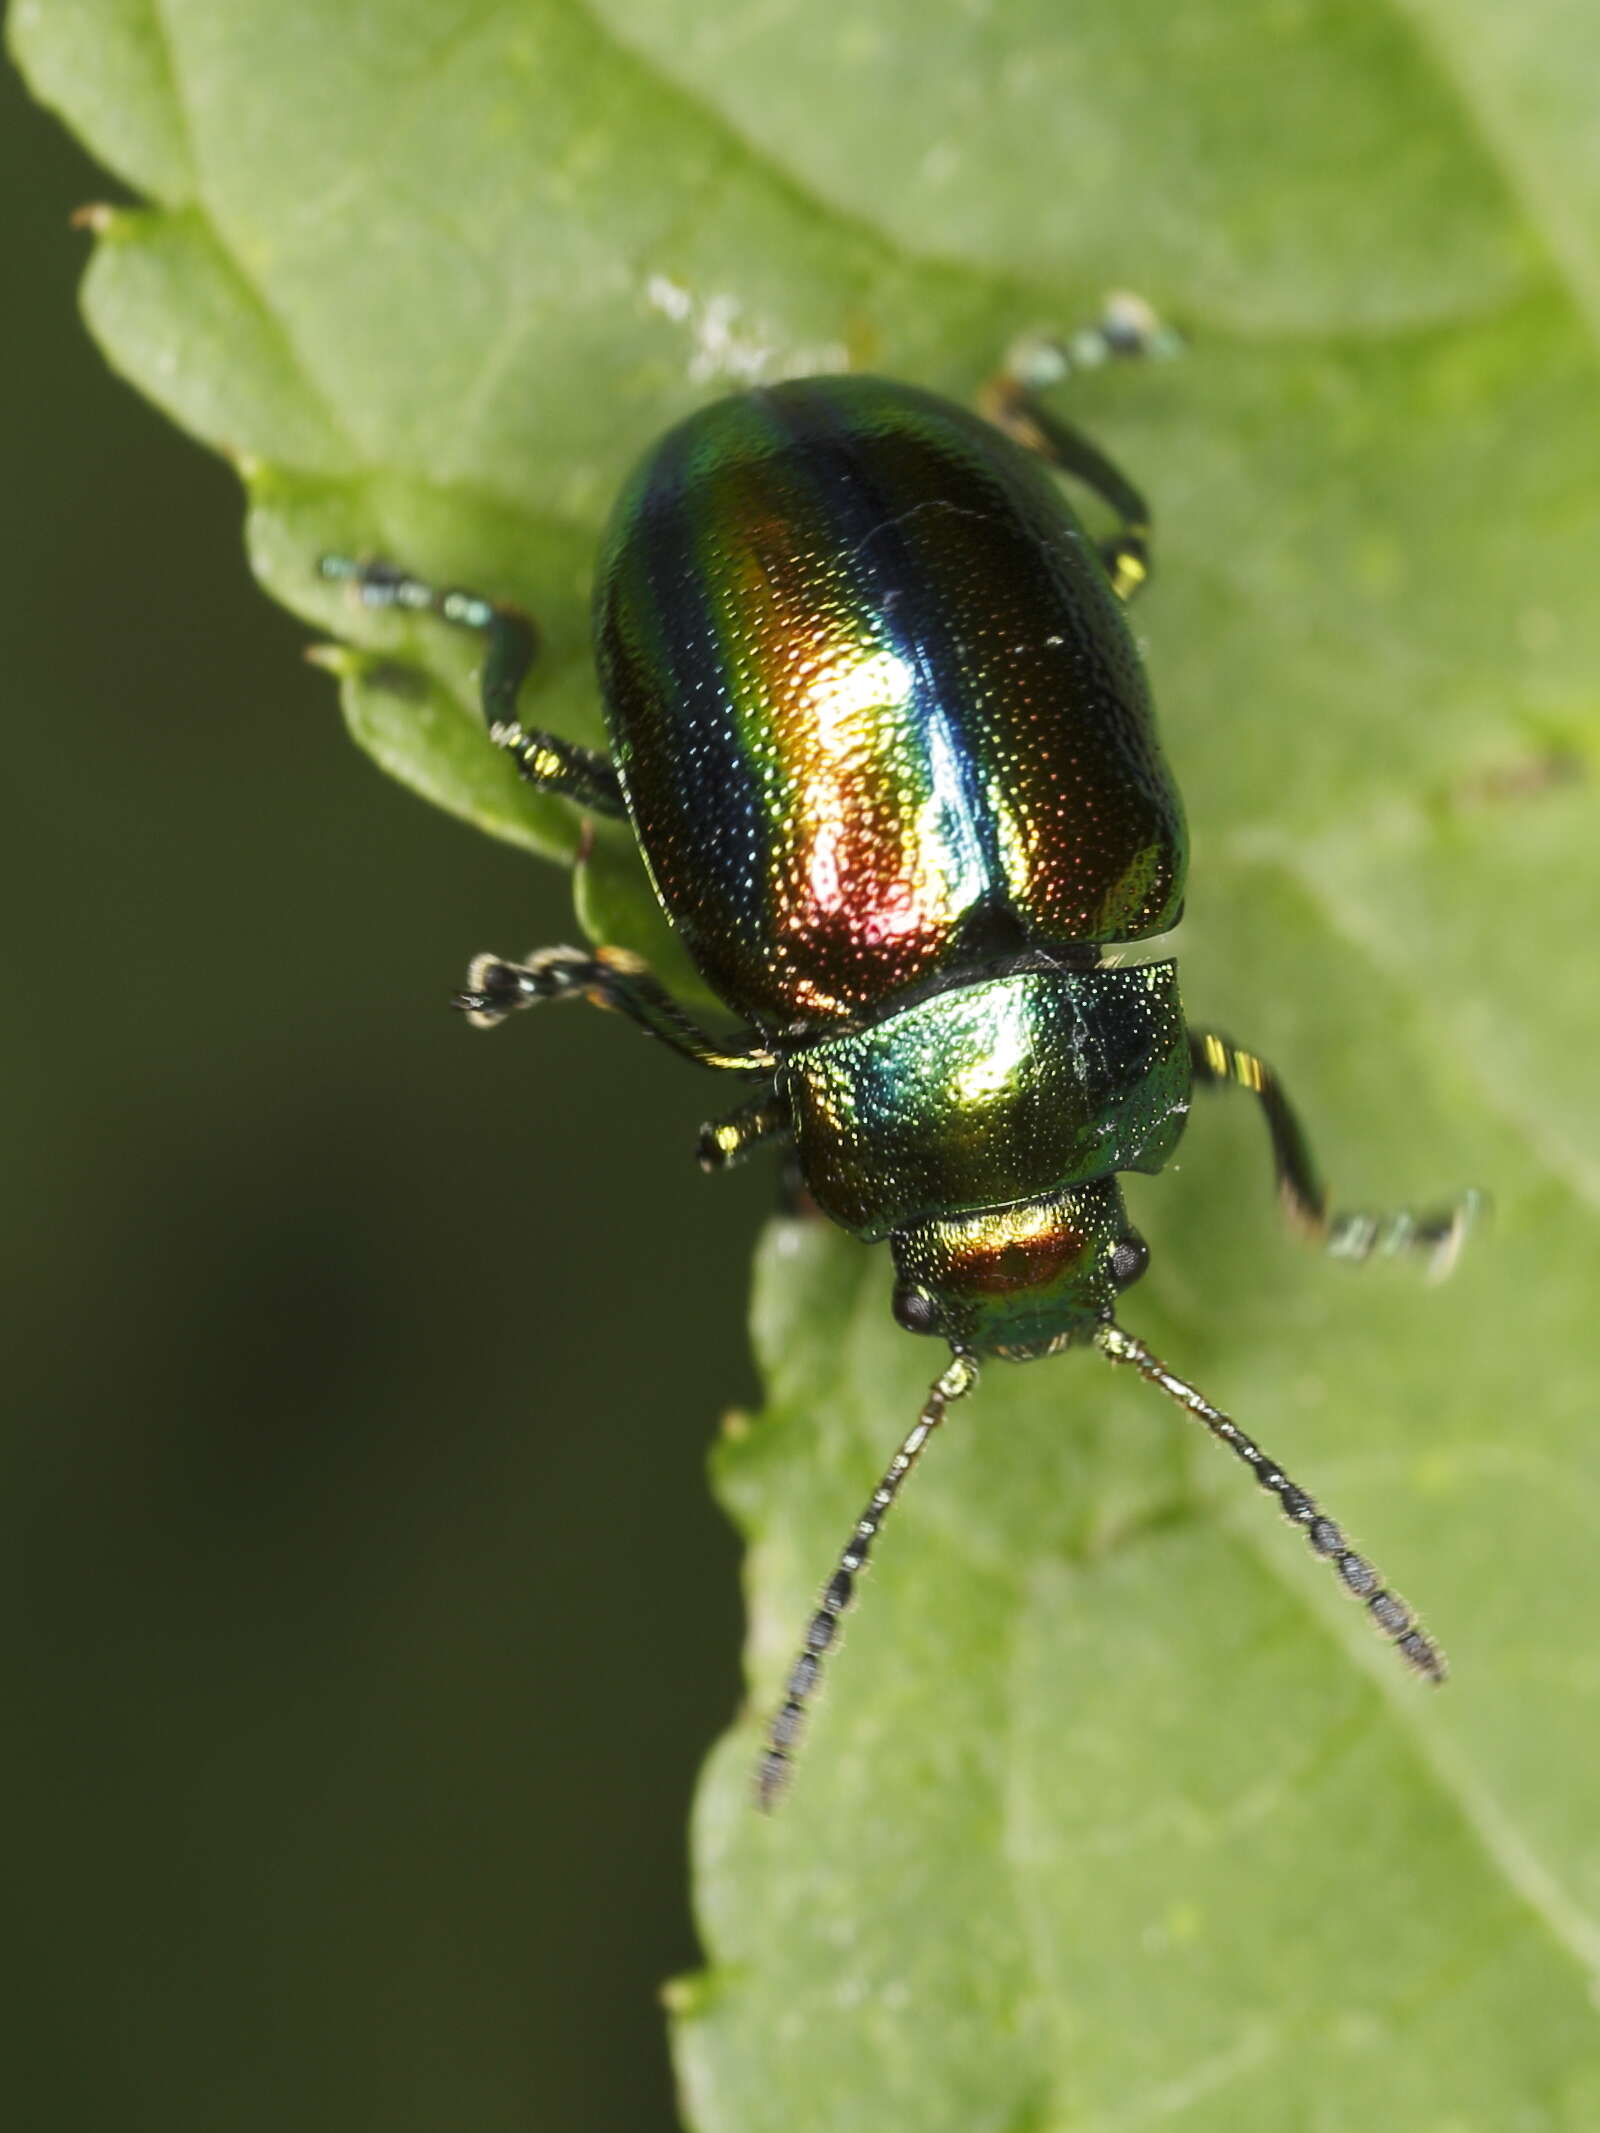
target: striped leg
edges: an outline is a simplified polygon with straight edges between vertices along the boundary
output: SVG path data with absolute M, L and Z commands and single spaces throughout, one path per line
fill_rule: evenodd
M 619 781 L 607 755 L 539 730 L 524 729 L 517 715 L 517 698 L 538 650 L 538 632 L 530 617 L 515 608 L 460 589 L 437 588 L 380 559 L 359 560 L 330 553 L 318 561 L 322 577 L 346 584 L 363 607 L 431 614 L 456 627 L 479 633 L 486 642 L 481 681 L 481 704 L 490 739 L 513 756 L 523 776 L 538 788 L 556 793 L 593 812 L 621 816 L 625 811 Z
M 1270 1138 L 1280 1202 L 1291 1225 L 1333 1257 L 1359 1262 L 1375 1257 L 1417 1253 L 1426 1260 L 1431 1279 L 1447 1276 L 1483 1203 L 1483 1195 L 1471 1190 L 1441 1208 L 1427 1211 L 1400 1209 L 1377 1213 L 1331 1210 L 1304 1131 L 1275 1073 L 1262 1059 L 1212 1032 L 1192 1032 L 1190 1046 L 1195 1079 L 1203 1085 L 1239 1087 L 1253 1096 L 1260 1106 Z

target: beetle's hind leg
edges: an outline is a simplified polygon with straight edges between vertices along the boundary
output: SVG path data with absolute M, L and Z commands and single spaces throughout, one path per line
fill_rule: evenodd
M 1121 293 L 1110 298 L 1100 320 L 1062 339 L 1032 334 L 1015 343 L 1002 366 L 979 392 L 980 410 L 1003 431 L 1063 473 L 1080 480 L 1106 502 L 1122 521 L 1117 533 L 1100 544 L 1100 553 L 1118 597 L 1129 601 L 1142 587 L 1150 574 L 1150 511 L 1144 496 L 1089 439 L 1046 409 L 1038 396 L 1073 373 L 1112 360 L 1175 354 L 1182 342 L 1141 299 Z
M 694 1063 L 715 1069 L 744 1073 L 770 1073 L 777 1063 L 773 1054 L 752 1041 L 721 1040 L 701 1028 L 673 998 L 637 957 L 622 949 L 605 947 L 592 951 L 562 945 L 541 950 L 518 964 L 488 953 L 473 959 L 465 988 L 453 1002 L 477 1027 L 493 1027 L 518 1010 L 553 1001 L 576 998 L 623 1013 L 643 1030 Z
M 1401 1209 L 1372 1213 L 1331 1210 L 1303 1128 L 1276 1074 L 1261 1058 L 1214 1033 L 1196 1031 L 1189 1038 L 1195 1080 L 1203 1085 L 1240 1087 L 1256 1099 L 1268 1128 L 1281 1206 L 1290 1224 L 1332 1256 L 1358 1262 L 1374 1257 L 1416 1253 L 1426 1260 L 1431 1279 L 1441 1279 L 1451 1270 L 1474 1221 L 1484 1207 L 1483 1195 L 1472 1190 L 1440 1208 L 1424 1211 Z
M 542 789 L 556 793 L 593 812 L 619 816 L 625 811 L 619 782 L 610 759 L 602 752 L 571 743 L 544 731 L 525 729 L 517 715 L 517 698 L 538 651 L 538 632 L 531 618 L 519 609 L 458 588 L 438 588 L 381 559 L 361 560 L 329 553 L 319 559 L 320 576 L 347 585 L 363 607 L 430 614 L 485 638 L 485 654 L 480 683 L 482 712 L 491 740 L 512 755 L 525 779 Z

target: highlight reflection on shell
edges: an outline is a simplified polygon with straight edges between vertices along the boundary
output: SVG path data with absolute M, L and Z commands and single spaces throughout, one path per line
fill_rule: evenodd
M 658 444 L 622 497 L 607 540 L 597 590 L 597 643 L 618 761 L 645 856 L 665 905 L 707 978 L 735 1011 L 774 1027 L 837 1023 L 1001 943 L 1084 943 L 1147 937 L 1170 925 L 1181 902 L 1185 851 L 1181 808 L 1160 756 L 1143 672 L 1099 562 L 1058 487 L 1030 458 L 979 418 L 909 387 L 866 378 L 824 378 L 781 385 L 705 408 Z

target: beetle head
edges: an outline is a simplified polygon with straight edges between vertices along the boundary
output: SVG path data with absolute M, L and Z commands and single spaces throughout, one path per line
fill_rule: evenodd
M 1148 1262 L 1147 1247 L 1129 1223 L 1115 1177 L 1079 1184 L 1047 1198 L 952 1217 L 931 1219 L 894 1235 L 892 1245 L 898 1276 L 893 1308 L 898 1322 L 908 1330 L 940 1335 L 961 1350 L 1026 1361 L 1090 1339 L 1111 1316 L 1118 1294 L 1141 1276 Z

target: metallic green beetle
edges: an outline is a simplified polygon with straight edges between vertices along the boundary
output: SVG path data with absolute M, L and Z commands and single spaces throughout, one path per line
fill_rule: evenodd
M 1195 1081 L 1243 1086 L 1263 1105 L 1284 1204 L 1298 1225 L 1347 1258 L 1418 1247 L 1442 1268 L 1460 1245 L 1473 1197 L 1435 1215 L 1333 1216 L 1292 1112 L 1268 1068 L 1221 1037 L 1186 1030 L 1172 962 L 1149 950 L 1181 915 L 1187 853 L 1181 803 L 1160 751 L 1147 683 L 1122 607 L 1148 575 L 1148 514 L 1141 495 L 1094 448 L 1040 405 L 1039 388 L 1077 362 L 1150 352 L 1164 337 L 1144 307 L 1126 298 L 1066 346 L 1037 345 L 990 383 L 979 415 L 906 385 L 860 376 L 810 378 L 754 389 L 699 410 L 651 449 L 619 497 L 598 565 L 594 637 L 613 750 L 609 757 L 522 726 L 515 701 L 536 643 L 527 617 L 467 593 L 437 590 L 386 563 L 323 560 L 369 606 L 429 611 L 486 635 L 483 700 L 490 732 L 533 782 L 594 811 L 629 815 L 663 908 L 742 1033 L 722 1041 L 699 1029 L 634 959 L 617 950 L 550 949 L 520 964 L 481 956 L 458 1003 L 482 1026 L 537 1002 L 578 995 L 621 1010 L 688 1058 L 756 1083 L 748 1102 L 702 1132 L 701 1163 L 719 1169 L 765 1142 L 789 1146 L 815 1205 L 858 1237 L 891 1244 L 898 1322 L 948 1341 L 953 1356 L 854 1529 L 808 1629 L 759 1769 L 758 1798 L 771 1806 L 786 1785 L 805 1707 L 890 1503 L 948 1405 L 972 1388 L 980 1355 L 1025 1360 L 1090 1343 L 1160 1386 L 1241 1457 L 1421 1675 L 1443 1679 L 1443 1654 L 1336 1526 L 1248 1437 L 1115 1322 L 1114 1305 L 1149 1257 L 1125 1213 L 1118 1173 L 1160 1171 L 1178 1145 Z M 1114 537 L 1094 544 L 1064 500 L 1057 473 L 1084 480 L 1120 518 Z

